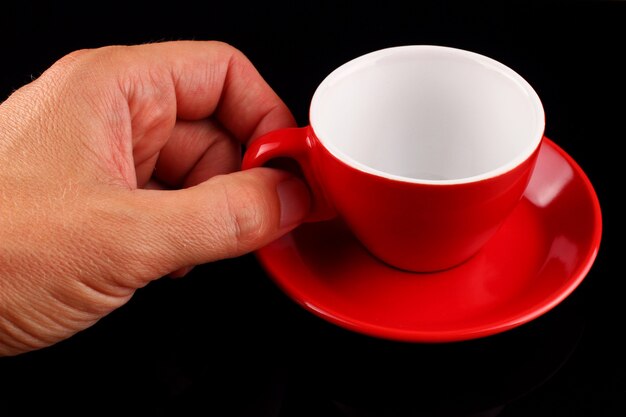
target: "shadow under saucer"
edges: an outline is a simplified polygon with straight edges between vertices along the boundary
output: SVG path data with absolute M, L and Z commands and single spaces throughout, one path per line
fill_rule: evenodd
M 498 415 L 512 402 L 529 394 L 549 380 L 561 369 L 572 355 L 584 332 L 585 321 L 576 305 L 565 303 L 550 314 L 531 323 L 514 330 L 482 339 L 444 344 L 413 344 L 373 338 L 323 324 L 309 339 L 303 340 L 300 350 L 292 355 L 300 360 L 293 362 L 285 403 L 294 407 L 280 416 L 335 416 L 362 417 L 475 416 L 488 417 Z M 326 410 L 321 414 L 308 414 L 295 404 Z

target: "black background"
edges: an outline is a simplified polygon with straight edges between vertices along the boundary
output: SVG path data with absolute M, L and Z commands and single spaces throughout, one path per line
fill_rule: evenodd
M 61 411 L 61 415 L 232 416 L 328 417 L 343 416 L 626 416 L 626 392 L 624 287 L 621 195 L 624 191 L 622 148 L 626 133 L 626 1 L 378 2 L 234 2 L 218 1 L 129 4 L 118 2 L 39 5 L 11 0 L 0 7 L 0 95 L 2 99 L 43 71 L 57 59 L 74 49 L 179 39 L 215 39 L 228 42 L 242 50 L 292 110 L 300 125 L 306 124 L 308 103 L 316 86 L 332 69 L 359 55 L 383 47 L 407 44 L 436 44 L 464 48 L 490 56 L 515 69 L 535 87 L 546 110 L 546 134 L 576 160 L 594 184 L 603 212 L 603 238 L 598 258 L 584 281 L 570 297 L 541 318 L 508 332 L 476 341 L 435 345 L 403 344 L 373 339 L 340 329 L 302 310 L 274 286 L 252 255 L 197 267 L 190 276 L 180 280 L 161 279 L 140 290 L 128 304 L 78 335 L 47 349 L 0 360 L 0 416 L 26 416 Z

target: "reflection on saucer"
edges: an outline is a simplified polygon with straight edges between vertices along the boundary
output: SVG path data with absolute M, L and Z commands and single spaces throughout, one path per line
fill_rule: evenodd
M 568 304 L 528 326 L 493 337 L 448 344 L 420 344 L 395 342 L 364 336 L 335 327 L 315 325 L 305 331 L 311 336 L 303 339 L 299 351 L 293 352 L 295 359 L 285 402 L 286 416 L 303 415 L 302 404 L 319 412 L 308 414 L 312 416 L 381 417 L 455 416 L 488 417 L 496 416 L 512 402 L 528 395 L 557 374 L 574 352 L 584 332 L 584 318 L 577 305 Z

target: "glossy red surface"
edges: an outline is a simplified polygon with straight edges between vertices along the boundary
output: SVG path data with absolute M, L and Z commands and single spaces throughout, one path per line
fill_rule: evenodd
M 317 173 L 330 200 L 348 227 L 365 247 L 378 258 L 393 266 L 410 271 L 425 272 L 444 270 L 464 262 L 484 246 L 519 202 L 530 179 L 538 151 L 532 154 L 528 159 L 506 173 L 482 180 L 456 184 L 437 184 L 404 182 L 373 175 L 353 168 L 340 161 L 320 145 L 315 147 Z
M 534 319 L 553 308 L 571 293 L 584 278 L 595 260 L 600 245 L 602 224 L 599 203 L 593 188 L 583 171 L 569 156 L 549 139 L 545 139 L 541 147 L 535 170 L 521 202 L 502 226 L 481 251 L 464 263 L 452 269 L 435 273 L 411 273 L 390 267 L 371 256 L 338 220 L 306 224 L 257 252 L 258 258 L 275 282 L 291 297 L 309 311 L 337 325 L 376 337 L 413 342 L 443 342 L 477 338 L 508 330 Z
M 257 139 L 247 151 L 243 161 L 243 169 L 263 165 L 273 158 L 286 157 L 295 159 L 300 166 L 313 193 L 313 209 L 310 221 L 332 218 L 337 212 L 361 243 L 378 258 L 395 267 L 411 271 L 424 272 L 443 270 L 458 265 L 472 256 L 490 239 L 518 203 L 527 185 L 537 157 L 538 149 L 527 159 L 506 173 L 477 181 L 447 184 L 396 178 L 368 173 L 341 160 L 326 149 L 317 137 L 312 126 L 301 128 L 277 130 Z

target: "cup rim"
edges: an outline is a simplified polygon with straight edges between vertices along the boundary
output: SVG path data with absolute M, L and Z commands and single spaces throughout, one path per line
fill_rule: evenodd
M 372 51 L 357 57 L 339 66 L 325 77 L 316 89 L 312 97 L 309 109 L 309 124 L 317 139 L 329 153 L 345 164 L 359 171 L 365 172 L 381 178 L 410 183 L 441 185 L 467 184 L 497 177 L 513 170 L 526 161 L 535 153 L 543 139 L 545 128 L 545 112 L 540 98 L 537 93 L 527 80 L 511 68 L 500 62 L 485 55 L 459 48 L 437 45 L 405 45 L 389 47 Z M 536 123 L 533 140 L 524 150 L 506 163 L 495 168 L 479 174 L 460 178 L 448 179 L 422 179 L 392 174 L 376 169 L 358 161 L 340 150 L 316 132 L 315 126 L 318 119 L 318 103 L 322 94 L 340 79 L 355 70 L 370 65 L 380 58 L 400 53 L 433 51 L 434 50 L 471 59 L 494 71 L 506 77 L 516 84 L 526 93 L 535 112 Z

